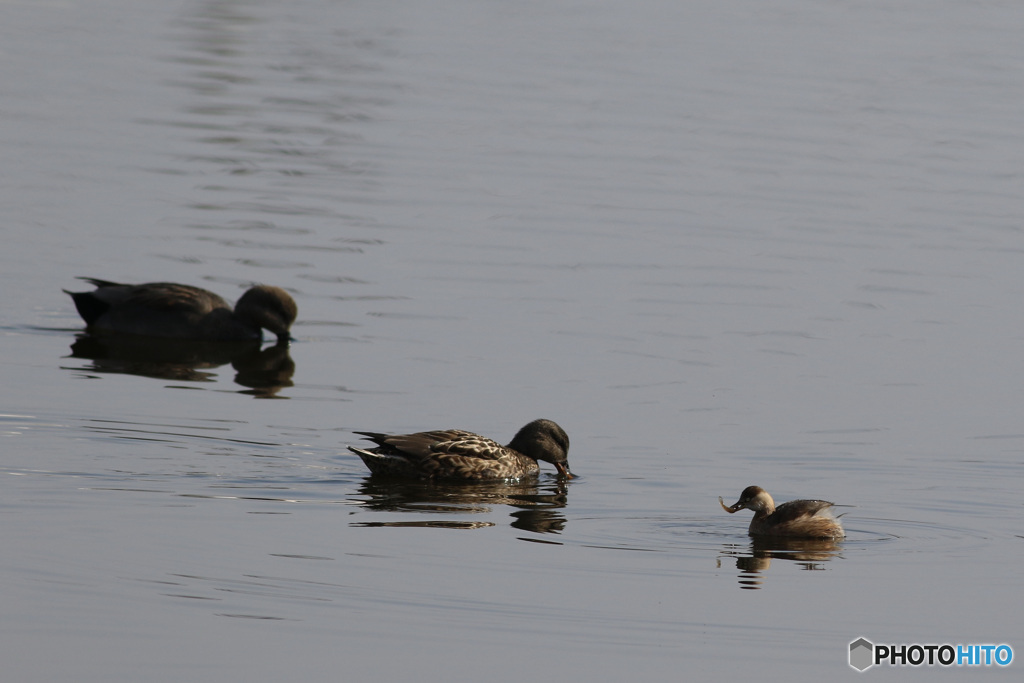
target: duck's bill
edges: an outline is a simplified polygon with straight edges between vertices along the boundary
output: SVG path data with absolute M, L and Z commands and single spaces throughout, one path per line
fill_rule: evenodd
M 570 471 L 567 463 L 562 462 L 560 463 L 553 463 L 559 475 L 569 479 L 577 477 Z
M 719 496 L 719 501 L 722 508 L 727 512 L 731 514 L 737 512 L 740 508 L 736 505 L 730 506 L 726 506 L 721 496 Z

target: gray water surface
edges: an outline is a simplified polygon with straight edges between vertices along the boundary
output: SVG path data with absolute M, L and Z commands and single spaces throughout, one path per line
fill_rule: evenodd
M 980 2 L 827 3 L 793 0 L 721 2 L 425 2 L 68 0 L 0 3 L 0 200 L 4 213 L 0 502 L 2 533 L 0 650 L 6 681 L 474 680 L 665 681 L 702 673 L 714 680 L 852 675 L 847 644 L 861 636 L 877 643 L 1007 643 L 1021 653 L 1024 312 L 1024 46 L 1024 5 Z M 152 359 L 81 346 L 82 324 L 63 289 L 89 288 L 74 277 L 195 283 L 235 300 L 252 281 L 285 286 L 300 305 L 291 348 L 207 359 Z M 548 465 L 537 482 L 469 487 L 399 485 L 373 480 L 344 445 L 359 443 L 352 430 L 400 432 L 459 426 L 504 441 L 537 416 L 557 420 L 571 436 L 570 462 L 579 479 L 559 483 Z M 752 483 L 779 499 L 823 498 L 842 504 L 848 537 L 839 543 L 768 547 L 746 536 L 749 515 L 721 511 Z M 864 674 L 893 680 L 910 672 L 883 665 Z M 1019 662 L 984 675 L 1013 676 Z

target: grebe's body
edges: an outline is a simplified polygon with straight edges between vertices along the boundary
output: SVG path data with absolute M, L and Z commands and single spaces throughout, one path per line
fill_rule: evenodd
M 845 533 L 838 518 L 832 513 L 833 503 L 821 500 L 797 500 L 784 503 L 776 507 L 773 499 L 765 490 L 757 486 L 749 486 L 742 493 L 739 500 L 733 506 L 726 506 L 719 496 L 720 505 L 729 513 L 734 513 L 742 509 L 749 509 L 755 513 L 749 527 L 749 535 L 798 538 L 833 539 L 843 538 Z

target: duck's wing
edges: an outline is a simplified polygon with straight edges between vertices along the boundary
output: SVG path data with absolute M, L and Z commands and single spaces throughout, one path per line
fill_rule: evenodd
M 172 311 L 188 312 L 204 315 L 216 309 L 230 309 L 229 304 L 220 296 L 202 288 L 174 283 L 148 283 L 150 284 L 133 286 L 124 295 L 123 304 L 135 307 Z M 98 292 L 106 291 L 101 288 Z
M 174 283 L 158 282 L 134 285 L 117 283 L 93 278 L 80 278 L 96 286 L 92 292 L 71 293 L 76 302 L 81 301 L 88 302 L 92 307 L 101 311 L 117 309 L 127 312 L 132 311 L 153 310 L 204 315 L 218 308 L 230 309 L 229 305 L 222 297 L 202 288 Z
M 423 460 L 451 455 L 456 455 L 486 459 L 497 459 L 504 447 L 492 440 L 464 430 L 451 429 L 431 431 L 400 435 L 392 435 L 370 432 L 355 432 L 378 444 L 378 452 L 391 455 L 399 455 L 415 460 Z
M 432 452 L 436 454 L 452 455 L 476 458 L 487 460 L 497 460 L 507 451 L 506 447 L 488 438 L 469 432 L 458 430 L 451 430 L 446 433 L 447 439 L 436 443 L 431 446 Z

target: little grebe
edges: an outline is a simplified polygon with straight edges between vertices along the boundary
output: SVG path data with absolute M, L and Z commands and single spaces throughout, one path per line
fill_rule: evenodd
M 807 538 L 843 538 L 845 534 L 839 521 L 832 513 L 833 502 L 818 500 L 798 500 L 786 502 L 776 507 L 773 499 L 765 490 L 757 486 L 749 486 L 742 493 L 739 500 L 733 506 L 726 506 L 719 496 L 720 505 L 729 513 L 734 513 L 742 509 L 753 510 L 754 516 L 747 531 L 752 535 L 781 536 Z

